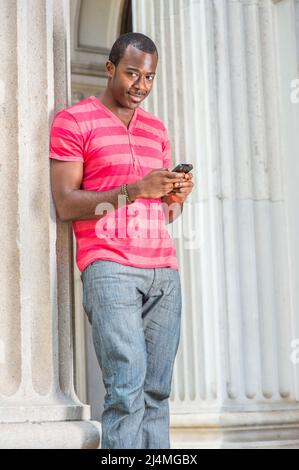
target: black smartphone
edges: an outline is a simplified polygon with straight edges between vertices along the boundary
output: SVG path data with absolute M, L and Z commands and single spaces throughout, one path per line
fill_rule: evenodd
M 190 172 L 193 168 L 193 164 L 181 163 L 176 166 L 175 167 L 172 171 L 175 172 L 182 172 L 186 173 Z

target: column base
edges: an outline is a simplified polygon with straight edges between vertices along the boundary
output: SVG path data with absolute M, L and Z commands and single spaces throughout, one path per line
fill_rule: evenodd
M 275 449 L 283 448 L 299 449 L 299 415 L 297 410 L 265 412 L 214 414 L 204 413 L 201 415 L 172 415 L 170 431 L 171 448 L 190 449 Z
M 49 422 L 0 423 L 0 448 L 3 449 L 95 449 L 99 448 L 100 442 L 100 423 L 96 421 L 79 421 Z
M 292 449 L 299 449 L 299 424 L 296 428 L 284 427 L 279 427 L 275 429 L 258 428 L 247 430 L 243 429 L 235 430 L 228 429 L 224 430 L 196 429 L 179 429 L 171 430 L 171 448 L 176 449 L 272 449 L 277 449 L 281 448 Z

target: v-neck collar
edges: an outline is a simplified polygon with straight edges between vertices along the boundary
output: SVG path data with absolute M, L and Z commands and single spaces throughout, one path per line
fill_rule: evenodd
M 127 131 L 131 131 L 135 126 L 136 121 L 138 112 L 138 108 L 135 108 L 135 110 L 128 127 L 127 127 L 121 119 L 108 108 L 96 97 L 94 96 L 90 96 L 90 97 L 94 102 L 97 106 L 105 110 L 111 117 L 116 123 L 122 125 L 126 130 Z

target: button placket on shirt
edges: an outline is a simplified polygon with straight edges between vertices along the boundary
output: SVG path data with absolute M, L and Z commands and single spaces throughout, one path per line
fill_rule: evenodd
M 138 164 L 137 160 L 138 160 L 135 155 L 134 150 L 134 144 L 132 142 L 132 133 L 133 133 L 129 128 L 128 132 L 128 136 L 130 148 L 131 152 L 132 160 L 133 167 L 136 172 L 137 170 L 137 164 Z M 139 165 L 140 167 L 140 164 Z
M 131 140 L 131 132 L 132 131 L 128 130 L 128 136 L 129 142 L 131 153 L 132 158 L 132 162 L 134 170 L 136 170 L 136 164 L 134 152 L 133 146 Z

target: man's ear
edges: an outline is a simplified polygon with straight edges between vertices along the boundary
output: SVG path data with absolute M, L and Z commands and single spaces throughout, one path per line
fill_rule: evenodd
M 108 78 L 112 78 L 114 76 L 115 70 L 115 66 L 112 62 L 108 60 L 106 63 L 106 69 L 108 77 Z

